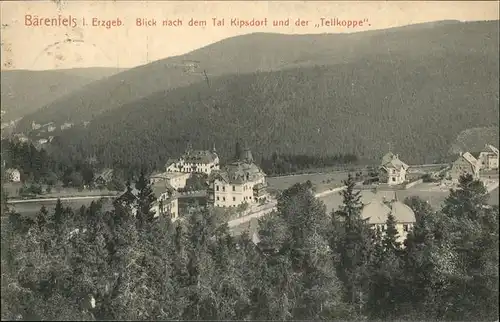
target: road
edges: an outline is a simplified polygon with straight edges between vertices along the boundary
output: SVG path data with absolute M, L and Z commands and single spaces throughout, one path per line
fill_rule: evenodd
M 276 209 L 277 201 L 274 200 L 269 203 L 263 206 L 257 211 L 243 217 L 232 220 L 228 222 L 228 226 L 231 228 L 242 224 L 250 221 L 255 218 L 259 218 L 264 216 Z M 330 194 L 337 193 L 345 188 L 345 186 L 341 187 L 330 190 L 315 194 L 315 198 L 323 197 Z
M 274 200 L 269 203 L 258 208 L 258 210 L 247 215 L 243 217 L 232 220 L 228 222 L 229 227 L 234 227 L 250 221 L 255 218 L 260 218 L 268 214 L 276 209 L 276 201 Z M 116 198 L 116 196 L 104 195 L 97 196 L 91 196 L 69 197 L 65 197 L 59 198 L 62 201 L 67 201 L 88 200 L 104 198 Z M 26 203 L 47 202 L 55 202 L 58 198 L 44 198 L 42 199 L 12 200 L 8 200 L 7 204 L 22 204 Z M 335 193 L 337 193 L 346 187 L 340 187 L 334 189 L 315 194 L 315 198 L 320 198 Z M 486 180 L 485 184 L 487 187 L 488 192 L 492 192 L 494 190 L 498 188 L 498 180 Z M 433 187 L 436 189 L 440 189 L 440 187 Z
M 49 198 L 26 199 L 24 200 L 9 200 L 8 199 L 7 204 L 20 204 L 25 203 L 40 202 L 44 202 L 57 201 L 59 198 L 61 201 L 82 200 L 92 199 L 111 198 L 115 198 L 118 196 L 110 195 L 98 195 L 96 196 L 85 196 L 71 197 Z
M 228 227 L 235 227 L 250 221 L 255 218 L 260 218 L 268 214 L 276 209 L 276 201 L 272 201 L 272 202 L 266 205 L 262 208 L 257 211 L 243 217 L 232 220 L 228 222 Z M 320 198 L 335 193 L 337 193 L 345 188 L 345 186 L 315 194 L 315 198 Z M 485 182 L 488 193 L 493 191 L 498 188 L 499 184 L 499 180 L 489 180 Z

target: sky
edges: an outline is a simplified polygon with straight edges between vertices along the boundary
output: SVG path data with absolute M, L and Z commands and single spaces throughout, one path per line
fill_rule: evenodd
M 402 26 L 411 24 L 443 20 L 477 21 L 499 19 L 499 1 L 443 1 L 415 1 L 401 2 L 371 1 L 363 2 L 345 1 L 339 2 L 289 1 L 120 1 L 34 1 L 1 1 L 2 44 L 1 49 L 2 70 L 17 69 L 42 70 L 91 67 L 105 67 L 130 68 L 172 56 L 180 55 L 230 37 L 257 32 L 268 32 L 288 34 L 311 34 L 356 32 Z M 267 26 L 231 26 L 231 19 L 247 20 L 267 18 Z M 156 20 L 156 26 L 137 26 L 137 19 Z M 189 19 L 206 22 L 206 26 L 188 26 Z M 165 21 L 182 20 L 183 26 L 162 25 Z M 290 18 L 288 26 L 272 26 L 275 20 L 285 21 Z M 99 25 L 109 20 L 121 25 L 108 28 Z M 52 26 L 36 25 L 37 21 L 43 21 L 47 17 Z M 219 21 L 224 17 L 224 26 L 214 26 L 213 18 Z M 308 21 L 308 25 L 296 26 L 295 21 Z M 73 23 L 67 26 L 59 25 L 64 19 Z

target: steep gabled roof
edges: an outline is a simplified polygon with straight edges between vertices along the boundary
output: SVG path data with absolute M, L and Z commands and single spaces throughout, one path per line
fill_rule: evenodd
M 197 163 L 206 164 L 213 163 L 218 158 L 217 154 L 211 151 L 197 150 L 187 152 L 181 157 L 185 162 L 190 163 Z
M 226 182 L 240 184 L 249 181 L 255 181 L 266 176 L 264 173 L 258 166 L 253 163 L 249 163 L 238 161 L 229 164 L 220 172 L 222 177 Z
M 176 195 L 176 190 L 167 182 L 162 182 L 164 181 L 151 185 L 153 193 L 155 196 L 157 198 L 166 193 L 168 194 L 168 198 L 174 198 Z
M 394 200 L 387 204 L 377 199 L 375 199 L 363 208 L 361 215 L 363 219 L 368 220 L 368 224 L 385 224 L 388 218 L 389 214 L 393 213 L 392 214 L 398 224 L 407 223 L 413 223 L 416 221 L 414 213 L 412 209 L 403 203 L 398 201 Z
M 467 161 L 470 164 L 474 167 L 477 167 L 478 165 L 478 161 L 471 153 L 467 152 L 461 155 L 461 157 Z
M 492 152 L 498 156 L 499 154 L 499 150 L 495 147 L 491 145 L 487 144 L 486 143 L 486 148 L 490 150 Z
M 416 220 L 414 212 L 410 207 L 403 203 L 399 201 L 395 201 L 391 203 L 391 211 L 393 215 L 395 218 L 396 222 L 401 223 L 412 223 L 416 222 Z
M 96 177 L 97 178 L 101 177 L 105 180 L 111 180 L 113 173 L 113 169 L 107 168 L 103 169 Z
M 169 166 L 176 163 L 177 161 L 178 163 L 178 159 L 169 158 L 166 163 L 166 167 L 170 167 Z
M 388 163 L 390 163 L 395 156 L 392 152 L 388 152 L 388 153 L 384 155 L 382 159 L 381 166 L 383 166 Z
M 382 202 L 378 200 L 374 200 L 364 207 L 361 213 L 362 218 L 368 221 L 369 224 L 384 224 L 387 220 L 389 213 L 390 215 L 391 209 Z
M 218 180 L 223 181 L 229 183 L 229 179 L 228 175 L 225 171 L 221 170 L 214 170 L 216 171 L 212 171 L 208 179 L 209 182 L 213 182 L 214 180 Z
M 398 156 L 393 154 L 392 152 L 389 152 L 382 158 L 381 167 L 387 169 L 391 168 L 399 170 L 402 169 L 406 170 L 410 167 L 407 164 L 400 160 Z
M 115 203 L 117 203 L 119 204 L 123 202 L 128 203 L 135 203 L 138 199 L 136 195 L 131 191 L 126 190 L 125 192 L 116 199 L 115 198 Z

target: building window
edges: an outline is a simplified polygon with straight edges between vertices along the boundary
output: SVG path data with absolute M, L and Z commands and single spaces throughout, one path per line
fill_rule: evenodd
M 225 197 L 223 197 L 223 201 L 225 201 Z
M 397 180 L 396 179 L 394 176 L 392 179 L 393 182 Z
M 219 186 L 217 184 L 216 189 L 216 191 L 219 191 Z
M 235 191 L 235 186 L 233 184 L 232 189 L 232 191 Z
M 222 191 L 226 192 L 225 191 L 225 186 L 223 186 L 222 189 Z
M 217 198 L 218 202 L 220 198 L 218 196 Z
M 409 225 L 408 224 L 404 224 L 403 226 L 403 230 L 406 232 L 410 231 L 409 230 Z
M 237 198 L 233 197 L 233 201 L 236 201 L 236 199 Z

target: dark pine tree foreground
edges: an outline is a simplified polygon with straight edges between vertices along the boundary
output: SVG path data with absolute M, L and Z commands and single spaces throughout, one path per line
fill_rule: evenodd
M 451 192 L 442 209 L 433 209 L 418 197 L 405 200 L 415 212 L 417 221 L 403 245 L 399 242 L 394 218 L 388 217 L 386 231 L 374 230 L 361 217 L 363 206 L 351 176 L 345 183 L 348 188 L 342 192 L 343 204 L 328 216 L 324 203 L 315 198 L 310 183 L 296 184 L 280 194 L 276 211 L 260 219 L 257 231 L 260 241 L 256 245 L 249 231 L 234 237 L 228 225 L 210 208 L 201 208 L 182 220 L 172 222 L 168 216 L 150 217 L 149 209 L 154 199 L 149 182 L 143 177 L 137 181 L 137 198 L 130 194 L 131 202 L 140 204 L 137 217 L 118 203 L 111 210 L 105 210 L 102 202 L 94 202 L 75 211 L 58 202 L 54 209 L 42 208 L 36 216 L 27 218 L 13 212 L 5 212 L 2 221 L 2 253 L 1 316 L 3 320 L 315 320 L 494 321 L 498 319 L 498 208 L 486 205 L 484 186 L 470 177 L 461 178 L 459 187 Z

